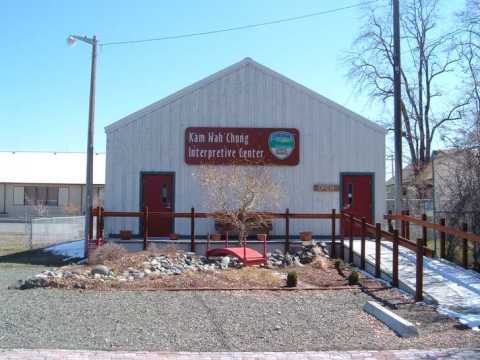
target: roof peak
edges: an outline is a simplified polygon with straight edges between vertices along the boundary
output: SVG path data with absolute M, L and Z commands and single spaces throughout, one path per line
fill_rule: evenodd
M 260 71 L 276 79 L 296 88 L 299 91 L 307 93 L 326 105 L 331 106 L 342 112 L 348 113 L 356 117 L 357 119 L 376 131 L 386 133 L 385 129 L 381 126 L 368 119 L 329 99 L 309 88 L 268 67 L 254 60 L 250 57 L 246 57 L 241 60 L 214 73 L 155 102 L 116 121 L 105 127 L 105 131 L 108 133 L 138 120 L 146 115 L 155 111 L 185 96 L 206 85 L 218 80 L 247 65 L 251 65 Z

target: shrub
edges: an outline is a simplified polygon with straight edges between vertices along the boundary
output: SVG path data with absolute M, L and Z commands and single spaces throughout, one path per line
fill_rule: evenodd
M 312 263 L 312 267 L 317 268 L 315 269 L 325 270 L 327 269 L 329 264 L 327 259 L 326 258 L 317 256 L 313 261 Z
M 352 271 L 348 278 L 348 281 L 349 285 L 357 285 L 359 284 L 360 276 L 358 272 L 356 271 Z
M 93 265 L 103 264 L 107 261 L 115 261 L 120 259 L 126 255 L 126 250 L 121 246 L 117 244 L 112 243 L 108 243 L 94 250 L 89 256 L 88 260 L 88 264 Z
M 341 270 L 343 269 L 345 265 L 343 261 L 341 259 L 337 259 L 336 261 L 335 259 L 335 267 L 337 270 Z
M 293 272 L 288 272 L 287 277 L 287 287 L 292 288 L 292 287 L 296 287 L 298 282 L 298 276 L 297 272 L 291 271 Z

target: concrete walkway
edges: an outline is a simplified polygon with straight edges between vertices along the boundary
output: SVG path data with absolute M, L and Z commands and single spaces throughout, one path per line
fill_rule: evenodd
M 477 330 L 480 325 L 480 273 L 468 270 L 444 260 L 424 257 L 424 296 L 437 303 L 439 312 L 458 318 L 465 325 Z M 416 255 L 413 251 L 400 246 L 399 251 L 399 279 L 404 288 L 414 293 L 416 285 L 415 267 Z M 392 269 L 392 242 L 382 241 L 381 254 L 381 270 L 390 276 Z M 367 263 L 374 264 L 375 260 L 375 241 L 366 240 L 366 257 Z M 361 240 L 354 240 L 353 250 L 355 254 L 360 255 Z M 347 249 L 344 255 L 348 256 L 348 239 L 345 243 Z M 367 271 L 374 268 L 367 266 Z
M 166 360 L 222 360 L 226 359 L 243 360 L 258 360 L 262 359 L 269 360 L 334 360 L 366 360 L 378 359 L 387 360 L 442 359 L 480 359 L 480 349 L 444 349 L 422 350 L 378 351 L 357 351 L 339 352 L 335 351 L 321 352 L 266 352 L 262 353 L 248 352 L 211 352 L 207 353 L 171 352 L 119 352 L 64 350 L 0 350 L 0 359 L 7 360 L 18 360 L 22 359 L 37 360 L 136 360 L 142 359 L 147 360 L 159 359 Z

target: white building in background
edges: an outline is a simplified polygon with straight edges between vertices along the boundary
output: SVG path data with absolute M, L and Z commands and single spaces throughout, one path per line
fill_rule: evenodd
M 219 210 L 208 209 L 199 184 L 193 174 L 199 165 L 225 166 L 251 159 L 271 168 L 272 176 L 284 185 L 284 204 L 293 212 L 329 212 L 347 205 L 359 216 L 365 216 L 369 222 L 381 221 L 385 206 L 385 130 L 380 126 L 249 58 L 247 58 L 138 111 L 106 127 L 107 141 L 106 192 L 105 209 L 116 211 L 136 211 L 148 206 L 150 211 L 185 212 L 194 206 L 197 211 Z M 149 236 L 164 236 L 172 232 L 185 236 L 189 234 L 189 221 L 182 219 L 169 220 L 150 216 Z M 292 235 L 301 231 L 313 231 L 316 236 L 330 234 L 330 222 L 318 221 L 292 221 L 291 228 Z M 142 231 L 138 219 L 117 218 L 106 221 L 106 234 L 118 234 L 120 230 L 131 230 L 135 235 Z M 198 220 L 196 227 L 198 235 L 214 231 L 212 220 Z M 274 221 L 272 235 L 281 235 L 284 230 L 283 220 Z
M 26 214 L 48 216 L 78 215 L 82 213 L 85 201 L 86 153 L 60 152 L 0 152 L 0 217 L 17 218 L 23 218 Z M 94 201 L 98 204 L 103 204 L 105 176 L 105 154 L 97 153 L 94 157 Z

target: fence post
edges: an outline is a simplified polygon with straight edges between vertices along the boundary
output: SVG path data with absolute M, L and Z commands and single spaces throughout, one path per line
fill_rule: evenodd
M 392 210 L 389 210 L 388 213 L 387 217 L 388 229 L 389 232 L 393 232 L 393 228 L 391 216 L 392 216 Z
M 148 208 L 146 205 L 144 209 L 144 215 L 143 213 L 144 218 L 143 237 L 143 250 L 147 250 L 148 233 L 149 219 L 149 213 Z
M 191 229 L 191 252 L 195 252 L 195 211 L 194 207 L 192 207 L 190 216 L 191 220 L 190 225 Z
M 401 224 L 401 237 L 405 238 L 406 236 L 406 224 L 404 219 L 402 217 Z M 401 213 L 402 216 L 404 216 L 406 215 L 406 211 L 404 210 L 402 210 Z
M 417 244 L 416 253 L 416 301 L 422 301 L 423 299 L 423 256 L 424 252 L 423 239 L 417 239 L 417 241 L 416 246 Z
M 97 206 L 96 211 L 96 247 L 98 248 L 100 244 L 100 227 L 101 215 L 101 211 L 99 206 Z
M 104 209 L 105 208 L 101 207 L 102 216 L 101 217 L 100 229 L 100 233 L 102 241 L 102 246 L 105 242 L 104 237 L 105 236 L 104 231 L 104 224 L 105 220 L 104 213 Z
M 445 257 L 446 259 L 446 233 L 443 231 L 441 231 L 440 234 L 440 257 L 444 259 Z M 440 224 L 441 226 L 445 226 L 446 224 L 446 220 L 445 218 L 441 218 L 440 220 Z
M 354 223 L 352 214 L 349 214 L 350 223 L 349 226 L 349 262 L 353 264 L 354 260 L 353 249 L 353 225 Z
M 343 260 L 345 259 L 344 248 L 344 243 L 346 227 L 346 218 L 345 214 L 342 209 L 341 211 L 340 230 L 340 255 L 339 257 Z
M 334 209 L 332 209 L 332 215 L 331 213 L 332 218 L 331 227 L 332 231 L 331 250 L 331 256 L 332 258 L 336 258 L 336 210 Z
M 92 241 L 93 239 L 93 209 L 94 208 L 90 207 L 90 214 L 89 218 L 84 220 L 89 222 L 89 233 L 88 235 L 89 239 L 87 240 Z
M 473 251 L 474 265 L 474 270 L 477 271 L 478 271 L 479 266 L 478 259 L 478 243 L 476 242 L 473 243 L 474 247 Z
M 468 267 L 468 242 L 466 238 L 462 239 L 462 261 L 463 267 L 467 269 Z M 462 231 L 467 232 L 468 230 L 468 224 L 463 222 Z
M 392 254 L 393 258 L 392 265 L 392 286 L 394 287 L 398 287 L 399 283 L 398 276 L 398 267 L 399 245 L 399 236 L 398 231 L 396 228 L 393 232 L 393 249 Z
M 381 275 L 381 225 L 380 223 L 376 223 L 375 244 L 375 277 L 379 278 Z
M 289 210 L 287 207 L 285 214 L 285 248 L 284 252 L 287 253 L 290 251 L 290 228 L 289 230 L 290 223 Z
M 422 238 L 424 242 L 424 246 L 427 247 L 427 227 L 424 225 L 422 225 Z M 425 213 L 423 214 L 422 215 L 422 221 L 427 221 L 427 217 Z
M 405 235 L 406 239 L 410 240 L 410 221 L 407 220 L 405 223 Z M 410 216 L 410 211 L 408 210 L 406 210 L 405 213 L 406 216 Z
M 366 243 L 365 245 L 366 227 L 366 221 L 365 217 L 362 217 L 361 222 L 362 220 L 361 227 L 361 262 L 360 266 L 363 271 L 365 268 L 365 249 Z

